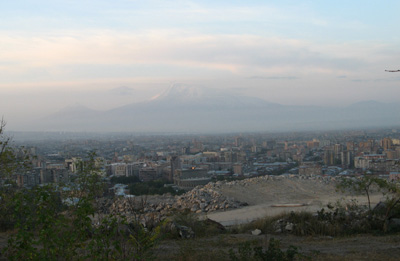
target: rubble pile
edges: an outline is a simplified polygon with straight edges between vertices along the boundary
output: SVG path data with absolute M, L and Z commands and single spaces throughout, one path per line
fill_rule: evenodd
M 156 223 L 173 214 L 173 212 L 181 210 L 188 210 L 194 213 L 204 213 L 231 209 L 247 205 L 246 203 L 242 203 L 230 198 L 224 196 L 213 188 L 214 184 L 211 183 L 203 187 L 199 186 L 190 191 L 189 191 L 182 195 L 173 197 L 169 195 L 158 196 L 128 197 L 118 197 L 111 203 L 104 203 L 101 209 L 106 209 L 108 206 L 108 211 L 103 211 L 112 214 L 118 214 L 126 216 L 128 220 L 134 220 L 139 221 L 147 227 L 150 223 Z
M 284 219 L 278 219 L 274 224 L 274 232 L 277 233 L 285 233 L 289 232 L 289 233 L 293 231 L 295 226 L 295 224 Z
M 239 186 L 246 187 L 252 184 L 259 184 L 265 182 L 270 182 L 287 179 L 296 180 L 314 180 L 317 182 L 322 183 L 329 184 L 336 181 L 337 179 L 336 177 L 324 176 L 315 175 L 307 176 L 290 174 L 288 175 L 282 175 L 278 176 L 272 175 L 267 175 L 256 177 L 240 180 L 228 181 L 230 182 L 224 181 L 219 181 L 214 183 L 210 183 L 205 186 L 211 189 L 218 189 L 222 186 L 226 186 L 231 187 Z
M 211 182 L 204 186 L 198 186 L 182 195 L 178 196 L 165 195 L 159 196 L 122 197 L 115 198 L 112 203 L 104 204 L 103 208 L 108 210 L 107 212 L 111 214 L 120 214 L 130 218 L 141 219 L 145 224 L 149 220 L 161 220 L 171 215 L 176 211 L 187 210 L 193 213 L 208 213 L 216 211 L 223 211 L 238 208 L 249 204 L 241 202 L 223 195 L 219 190 L 224 187 L 234 187 L 238 186 L 245 187 L 255 184 L 277 181 L 286 179 L 299 180 L 313 180 L 318 183 L 330 183 L 335 182 L 335 177 L 307 176 L 302 176 L 289 174 L 289 175 L 274 176 L 268 175 L 250 178 L 242 180 Z
M 215 183 L 210 183 L 202 187 L 197 187 L 181 196 L 178 196 L 176 202 L 173 207 L 177 209 L 190 209 L 191 212 L 198 213 L 202 213 L 215 211 L 220 210 L 225 210 L 247 205 L 246 203 L 242 203 L 231 198 L 226 197 L 219 192 L 213 189 Z
M 197 187 L 190 191 L 180 196 L 170 197 L 159 197 L 159 201 L 152 200 L 152 202 L 147 201 L 146 197 L 121 197 L 116 199 L 111 205 L 109 209 L 109 213 L 114 214 L 120 213 L 118 214 L 130 215 L 140 213 L 153 213 L 157 212 L 164 216 L 173 210 L 181 210 L 188 209 L 192 212 L 196 213 L 209 212 L 220 210 L 225 210 L 242 206 L 247 205 L 246 203 L 242 203 L 230 198 L 224 196 L 217 191 L 212 189 L 213 184 L 211 183 L 203 187 Z

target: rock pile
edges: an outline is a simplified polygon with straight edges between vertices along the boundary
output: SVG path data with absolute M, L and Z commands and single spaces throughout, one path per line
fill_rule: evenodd
M 109 212 L 113 214 L 119 213 L 127 215 L 141 213 L 152 213 L 157 212 L 165 215 L 174 210 L 179 210 L 188 209 L 192 212 L 196 213 L 209 212 L 220 210 L 225 210 L 242 206 L 247 205 L 246 203 L 242 203 L 233 199 L 226 197 L 217 191 L 210 188 L 214 185 L 207 185 L 203 187 L 197 187 L 190 191 L 180 196 L 159 198 L 159 202 L 154 202 L 150 203 L 143 197 L 122 198 L 118 198 L 111 204 Z
M 126 216 L 130 220 L 136 219 L 146 226 L 149 226 L 149 223 L 155 223 L 160 221 L 170 215 L 175 211 L 184 210 L 186 209 L 194 213 L 204 213 L 231 209 L 247 205 L 246 203 L 243 203 L 230 198 L 226 197 L 217 191 L 213 189 L 213 182 L 203 187 L 199 186 L 188 192 L 180 196 L 152 196 L 148 198 L 146 197 L 123 197 L 117 198 L 111 203 L 104 204 L 103 208 L 109 207 L 107 213 L 114 214 L 120 214 Z
M 181 196 L 178 196 L 176 202 L 173 207 L 177 209 L 190 209 L 191 212 L 199 213 L 206 212 L 210 212 L 220 210 L 225 210 L 233 208 L 237 208 L 248 204 L 242 203 L 233 199 L 226 197 L 217 191 L 213 189 L 214 183 L 210 183 L 203 187 L 197 187 Z
M 210 183 L 205 186 L 211 189 L 218 189 L 224 186 L 233 187 L 237 186 L 246 187 L 252 184 L 259 184 L 265 182 L 283 180 L 287 179 L 296 180 L 313 180 L 319 183 L 331 184 L 332 182 L 336 182 L 337 178 L 335 177 L 325 176 L 313 175 L 307 176 L 290 174 L 288 175 L 278 175 L 280 176 L 272 175 L 267 175 L 261 176 L 240 180 L 228 181 L 230 182 L 223 181 L 219 181 L 215 183 Z
M 274 223 L 274 227 L 275 233 L 281 233 L 292 232 L 294 228 L 295 225 L 287 220 L 283 219 L 279 219 Z

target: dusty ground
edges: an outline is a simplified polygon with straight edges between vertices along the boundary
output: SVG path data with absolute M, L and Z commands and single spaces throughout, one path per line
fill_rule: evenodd
M 355 197 L 360 204 L 367 204 L 367 198 L 364 196 L 350 196 L 337 191 L 334 182 L 327 183 L 321 180 L 305 179 L 286 179 L 262 180 L 255 182 L 248 182 L 246 186 L 238 185 L 222 185 L 218 190 L 224 195 L 249 204 L 249 206 L 237 209 L 220 212 L 207 213 L 207 217 L 216 221 L 224 225 L 230 225 L 246 223 L 255 219 L 279 214 L 284 212 L 297 211 L 316 211 L 324 207 L 329 203 L 334 203 L 343 198 L 349 199 Z M 372 196 L 371 201 L 373 205 L 377 204 L 382 198 L 381 194 L 377 193 Z M 305 206 L 297 207 L 276 207 L 272 205 L 303 204 Z
M 230 260 L 228 253 L 230 249 L 237 248 L 239 244 L 249 240 L 255 245 L 267 246 L 269 238 L 281 240 L 281 248 L 284 250 L 291 245 L 299 247 L 299 252 L 311 258 L 311 260 L 399 260 L 400 252 L 400 235 L 384 236 L 385 237 L 367 235 L 344 238 L 314 237 L 299 237 L 288 235 L 276 235 L 272 236 L 268 235 L 253 236 L 249 234 L 238 234 L 230 235 L 228 234 L 214 237 L 190 240 L 163 241 L 155 251 L 158 260 Z

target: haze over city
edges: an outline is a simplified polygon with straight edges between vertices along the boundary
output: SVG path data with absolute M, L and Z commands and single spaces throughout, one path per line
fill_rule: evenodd
M 384 103 L 398 103 L 400 74 L 385 72 L 385 69 L 399 69 L 400 58 L 398 29 L 399 19 L 398 12 L 400 4 L 396 1 L 387 1 L 380 3 L 373 1 L 336 1 L 332 3 L 322 3 L 318 1 L 283 1 L 275 2 L 253 1 L 115 1 L 21 1 L 7 1 L 0 4 L 1 23 L 0 28 L 0 85 L 1 95 L 0 110 L 7 123 L 8 130 L 38 130 L 31 123 L 78 105 L 93 110 L 108 111 L 125 105 L 152 100 L 176 86 L 185 86 L 189 89 L 203 90 L 202 96 L 211 97 L 215 93 L 223 93 L 236 97 L 256 97 L 270 103 L 294 106 L 347 107 L 355 103 L 373 100 Z M 71 130 L 90 130 L 85 127 L 74 126 Z M 116 126 L 113 131 L 135 129 Z M 290 127 L 277 123 L 276 129 Z M 49 129 L 59 131 L 63 126 Z M 244 130 L 252 130 L 250 123 Z M 195 127 L 182 130 L 192 131 Z M 253 130 L 263 130 L 258 126 Z M 154 129 L 140 128 L 145 131 Z

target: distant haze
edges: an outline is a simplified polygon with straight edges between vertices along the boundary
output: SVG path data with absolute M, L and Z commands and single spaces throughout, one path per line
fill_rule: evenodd
M 131 132 L 151 132 L 200 133 L 269 131 L 314 130 L 324 130 L 350 128 L 383 127 L 400 125 L 400 103 L 382 103 L 374 101 L 366 101 L 343 107 L 291 106 L 268 102 L 260 98 L 250 97 L 214 90 L 209 90 L 203 87 L 187 86 L 180 84 L 174 84 L 167 91 L 144 102 L 133 103 L 108 110 L 99 111 L 90 109 L 80 104 L 67 107 L 46 117 L 27 121 L 19 126 L 20 130 L 48 131 Z
M 72 107 L 84 107 L 88 110 L 103 111 L 107 115 L 133 103 L 145 103 L 167 91 L 170 87 L 179 85 L 196 87 L 202 97 L 211 97 L 216 93 L 223 93 L 238 97 L 256 97 L 266 102 L 292 106 L 313 106 L 343 109 L 355 103 L 372 100 L 390 104 L 400 102 L 400 73 L 386 73 L 385 69 L 400 69 L 400 39 L 398 33 L 400 1 L 388 0 L 383 3 L 375 1 L 245 1 L 146 1 L 64 0 L 56 1 L 44 0 L 30 1 L 15 0 L 0 2 L 0 114 L 7 120 L 9 129 L 37 129 L 36 123 L 45 118 L 50 119 L 54 114 Z M 83 125 L 68 127 L 78 129 L 87 127 Z M 78 120 L 70 124 L 80 124 Z M 155 115 L 148 116 L 154 120 Z

